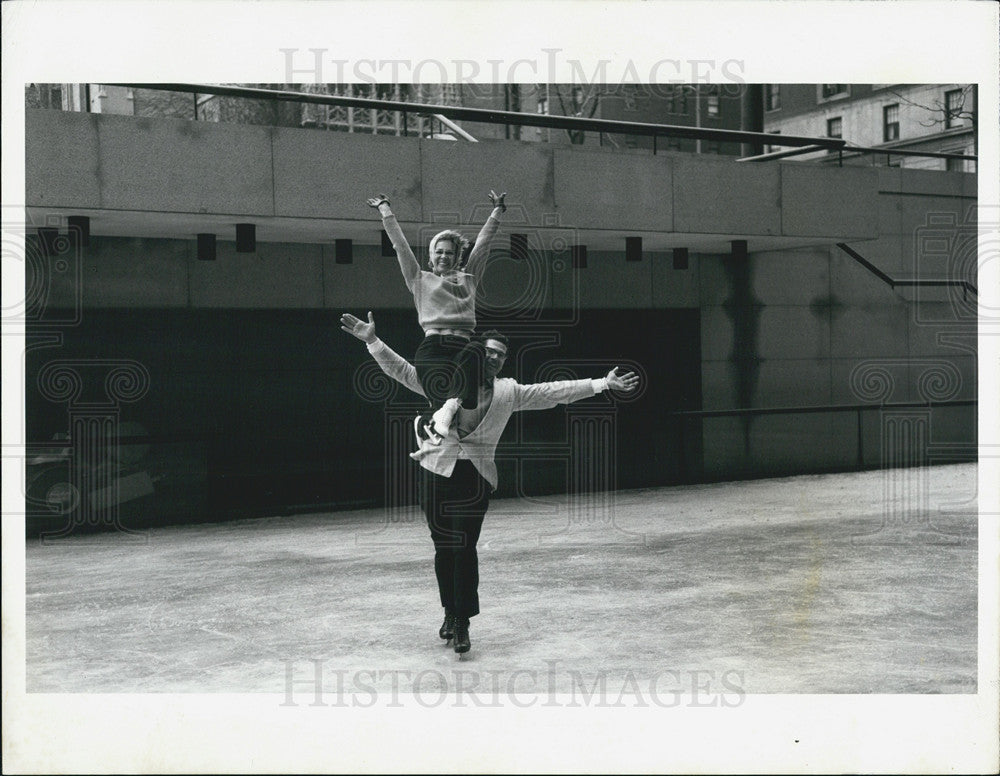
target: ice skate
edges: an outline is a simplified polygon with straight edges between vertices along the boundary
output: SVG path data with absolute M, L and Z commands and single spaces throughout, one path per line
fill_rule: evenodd
M 440 638 L 445 639 L 446 643 L 451 641 L 455 636 L 455 629 L 456 619 L 454 613 L 446 609 L 444 620 L 439 630 L 439 634 Z
M 437 431 L 435 427 L 436 425 L 433 416 L 428 417 L 427 415 L 421 414 L 414 419 L 414 431 L 417 443 L 421 447 L 427 442 L 435 446 L 440 445 L 443 440 L 444 436 Z
M 464 660 L 464 655 L 470 651 L 471 647 L 471 643 L 469 635 L 469 624 L 468 619 L 456 619 L 454 635 L 454 651 L 460 655 Z
M 420 461 L 427 455 L 435 449 L 435 447 L 430 441 L 425 439 L 420 443 L 420 447 L 415 451 L 410 453 L 409 456 L 413 461 Z
M 450 431 L 453 420 L 458 409 L 461 405 L 458 399 L 453 398 L 446 401 L 442 407 L 433 413 L 431 417 L 431 424 L 433 433 L 442 439 L 447 436 Z
M 427 422 L 429 416 L 423 415 L 418 415 L 414 421 L 414 431 L 418 447 L 416 451 L 410 453 L 409 457 L 415 461 L 419 461 L 441 444 L 442 438 L 438 436 L 436 442 L 433 437 L 433 430 Z

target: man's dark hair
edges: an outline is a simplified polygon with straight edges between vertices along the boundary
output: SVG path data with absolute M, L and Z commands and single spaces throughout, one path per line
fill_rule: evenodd
M 491 339 L 500 342 L 509 348 L 509 341 L 507 337 L 494 329 L 491 329 L 481 334 L 479 338 L 482 343 L 485 344 L 487 340 Z

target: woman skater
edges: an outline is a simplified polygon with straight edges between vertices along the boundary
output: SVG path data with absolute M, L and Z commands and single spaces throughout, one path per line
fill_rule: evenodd
M 499 226 L 500 215 L 505 211 L 505 193 L 497 194 L 491 190 L 489 196 L 494 208 L 481 230 L 467 259 L 462 257 L 469 241 L 455 230 L 444 230 L 433 237 L 429 247 L 428 270 L 422 269 L 406 240 L 386 196 L 382 193 L 366 201 L 380 212 L 385 230 L 392 242 L 406 286 L 413 295 L 419 322 L 426 335 L 413 357 L 418 377 L 430 404 L 430 413 L 418 415 L 413 421 L 419 449 L 410 456 L 417 461 L 426 455 L 432 445 L 439 445 L 450 430 L 456 413 L 461 406 L 471 410 L 476 406 L 483 361 L 482 344 L 471 342 L 476 323 L 476 290 L 479 277 L 489 253 L 489 245 Z

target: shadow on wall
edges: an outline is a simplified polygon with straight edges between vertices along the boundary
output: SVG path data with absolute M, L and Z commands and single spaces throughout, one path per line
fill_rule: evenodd
M 29 532 L 111 528 L 120 530 L 158 524 L 416 503 L 408 421 L 424 407 L 423 399 L 387 381 L 372 385 L 371 360 L 362 344 L 339 330 L 338 313 L 319 310 L 222 310 L 174 308 L 154 310 L 88 310 L 77 327 L 68 329 L 60 346 L 29 349 L 26 358 L 27 429 L 34 451 L 24 487 L 30 496 Z M 602 376 L 619 362 L 644 370 L 644 394 L 628 402 L 613 402 L 606 394 L 563 408 L 517 414 L 501 441 L 501 497 L 659 485 L 685 481 L 700 451 L 679 449 L 681 434 L 665 416 L 669 411 L 701 408 L 699 313 L 695 310 L 617 310 L 588 310 L 576 324 L 545 334 L 510 331 L 513 354 L 504 373 L 523 382 Z M 103 438 L 74 423 L 81 406 L 39 385 L 55 361 L 91 365 L 124 361 L 142 366 L 149 384 L 134 401 L 105 405 Z M 412 310 L 375 309 L 380 335 L 402 355 L 412 356 L 421 336 Z M 597 427 L 610 434 L 601 446 L 606 465 L 595 474 L 583 471 L 594 452 L 582 440 Z M 103 390 L 103 372 L 78 368 L 81 395 Z M 622 338 L 622 331 L 644 331 L 650 336 Z M 689 437 L 696 448 L 701 435 Z

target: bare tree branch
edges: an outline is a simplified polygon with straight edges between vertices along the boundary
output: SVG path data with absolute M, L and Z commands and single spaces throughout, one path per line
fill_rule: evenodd
M 976 113 L 974 108 L 966 109 L 966 104 L 972 95 L 972 85 L 967 85 L 962 88 L 961 99 L 957 106 L 949 110 L 945 103 L 937 99 L 933 100 L 933 105 L 926 105 L 911 99 L 893 89 L 887 90 L 900 100 L 908 105 L 922 109 L 933 115 L 926 120 L 919 120 L 921 126 L 930 127 L 943 124 L 947 125 L 950 119 L 968 119 L 975 123 Z M 942 114 L 939 119 L 932 114 Z

